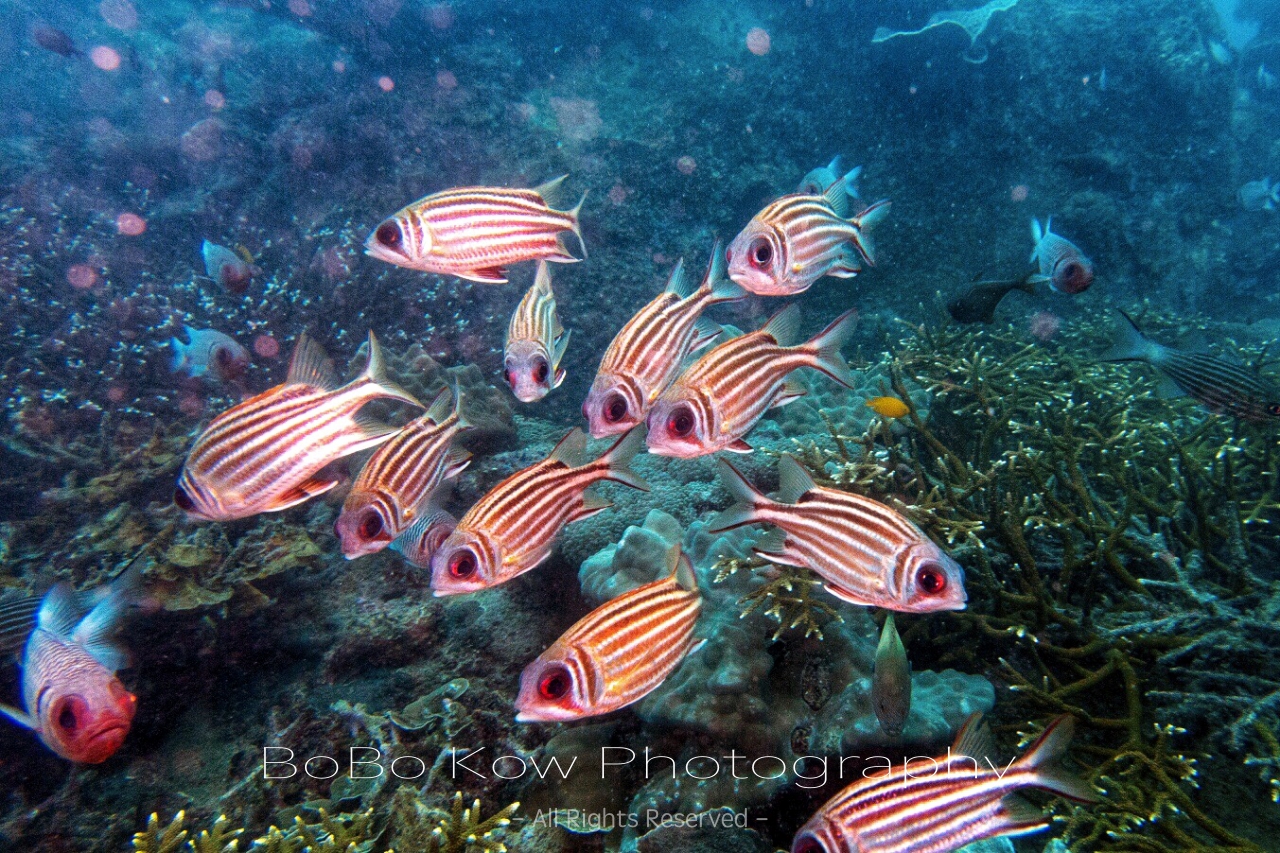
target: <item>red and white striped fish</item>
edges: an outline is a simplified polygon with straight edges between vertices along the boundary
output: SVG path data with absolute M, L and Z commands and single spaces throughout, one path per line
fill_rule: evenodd
M 854 277 L 862 270 L 862 262 L 875 266 L 875 250 L 870 231 L 888 214 L 890 202 L 883 199 L 848 219 L 849 189 L 861 170 L 855 168 L 820 194 L 786 194 L 761 210 L 732 242 L 726 254 L 730 278 L 749 292 L 764 296 L 794 295 L 805 291 L 818 279 L 826 275 L 842 278 Z
M 539 261 L 535 281 L 516 308 L 509 322 L 504 347 L 504 377 L 518 400 L 528 403 L 538 401 L 563 382 L 566 372 L 558 366 L 566 350 L 571 333 L 564 330 L 558 317 L 549 269 L 546 261 Z
M 751 446 L 743 439 L 768 409 L 793 402 L 805 393 L 802 387 L 785 381 L 791 372 L 803 367 L 815 368 L 848 387 L 855 386 L 852 375 L 839 350 L 856 326 L 856 311 L 844 313 L 804 345 L 789 346 L 798 331 L 799 309 L 793 305 L 775 315 L 761 330 L 728 340 L 705 353 L 662 394 L 648 415 L 648 450 L 654 454 L 691 458 L 725 450 L 742 453 L 752 452 Z
M 542 259 L 555 262 L 573 262 L 581 260 L 568 252 L 561 233 L 572 232 L 586 255 L 578 218 L 586 193 L 573 209 L 565 211 L 555 210 L 563 193 L 561 186 L 565 175 L 532 189 L 514 189 L 495 187 L 460 187 L 429 195 L 405 207 L 379 225 L 364 244 L 368 255 L 405 268 L 450 275 L 478 282 L 499 284 L 507 282 L 506 268 L 514 263 Z
M 130 569 L 109 584 L 80 597 L 65 582 L 54 587 L 41 599 L 34 626 L 29 625 L 21 662 L 25 711 L 0 704 L 0 713 L 36 733 L 48 748 L 67 760 L 85 764 L 99 764 L 115 754 L 127 736 L 136 711 L 136 698 L 122 684 L 115 671 L 129 665 L 129 652 L 115 643 L 114 636 L 129 609 L 141 603 L 135 592 L 139 572 Z M 8 647 L 9 636 L 0 636 L 0 643 Z M 22 620 L 13 620 L 12 627 L 17 628 Z
M 392 382 L 386 374 L 381 349 L 371 331 L 368 366 L 355 380 L 339 388 L 331 363 L 320 346 L 303 333 L 299 338 L 285 383 L 249 399 L 216 416 L 197 439 L 186 460 L 173 498 L 176 505 L 193 518 L 223 521 L 287 509 L 334 488 L 340 480 L 320 473 L 325 466 L 340 458 L 383 443 L 397 433 L 396 429 L 356 415 L 371 400 L 390 398 L 421 406 L 413 396 Z
M 816 486 L 811 476 L 792 456 L 784 455 L 779 464 L 780 500 L 771 500 L 752 486 L 731 464 L 721 458 L 719 465 L 723 483 L 736 502 L 713 520 L 710 529 L 713 533 L 760 522 L 779 529 L 759 540 L 754 550 L 760 556 L 774 563 L 811 569 L 824 579 L 826 589 L 838 598 L 857 605 L 881 607 L 900 612 L 927 612 L 964 609 L 967 599 L 962 568 L 908 519 L 882 503 L 848 492 Z
M 342 511 L 335 523 L 335 534 L 339 537 L 344 556 L 349 559 L 376 552 L 386 547 L 414 521 L 421 506 L 442 482 L 455 477 L 469 465 L 470 453 L 452 445 L 455 437 L 470 426 L 460 415 L 461 400 L 449 389 L 442 390 L 425 414 L 407 425 L 392 438 L 376 450 L 361 470 L 344 502 Z
M 1072 242 L 1051 231 L 1051 216 L 1042 228 L 1037 218 L 1032 220 L 1032 233 L 1034 245 L 1030 260 L 1039 264 L 1040 275 L 1047 279 L 1053 289 L 1065 294 L 1074 295 L 1082 292 L 1090 287 L 1095 275 L 1092 261 Z
M 506 582 L 536 567 L 550 555 L 555 540 L 564 525 L 592 516 L 612 505 L 588 491 L 595 482 L 610 480 L 647 492 L 647 484 L 627 467 L 643 442 L 642 431 L 635 430 L 618 440 L 605 454 L 591 462 L 582 463 L 586 446 L 586 435 L 576 427 L 559 442 L 548 458 L 507 477 L 480 499 L 460 520 L 457 527 L 432 557 L 432 587 L 435 596 L 474 592 Z
M 726 278 L 721 246 L 717 241 L 702 281 L 696 290 L 689 292 L 681 260 L 671 272 L 666 289 L 629 320 L 615 337 L 603 357 L 591 389 L 582 408 L 594 438 L 625 432 L 643 421 L 654 403 L 676 377 L 684 360 L 688 355 L 711 342 L 722 331 L 716 323 L 700 318 L 703 310 L 712 305 L 741 298 L 745 294 Z
M 677 544 L 667 553 L 668 576 L 625 593 L 601 605 L 571 627 L 522 673 L 520 692 L 516 702 L 517 722 L 562 722 L 606 714 L 636 702 L 658 687 L 687 655 L 697 650 L 704 641 L 694 639 L 693 630 L 701 610 L 701 600 L 692 566 Z
M 411 564 L 419 568 L 429 568 L 431 557 L 457 526 L 457 519 L 448 511 L 429 505 L 422 508 L 417 518 L 388 546 L 398 552 Z
M 1092 786 L 1055 765 L 1067 749 L 1073 733 L 1073 719 L 1065 716 L 1054 719 L 1022 757 L 1005 765 L 996 760 L 989 733 L 978 714 L 968 720 L 947 754 L 933 759 L 917 758 L 877 775 L 854 782 L 821 807 L 794 837 L 790 853 L 946 853 L 980 839 L 1028 834 L 1048 827 L 1050 818 L 1015 793 L 1021 788 L 1035 788 L 1088 804 L 1099 800 Z

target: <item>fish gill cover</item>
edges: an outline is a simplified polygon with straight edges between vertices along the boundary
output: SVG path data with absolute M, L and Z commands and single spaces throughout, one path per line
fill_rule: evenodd
M 774 851 L 951 849 L 971 839 L 1044 830 L 1015 840 L 1016 850 L 1275 850 L 1280 827 L 1280 671 L 1274 650 L 1280 486 L 1274 341 L 1280 335 L 1280 12 L 1273 2 L 443 2 L 9 3 L 0 18 L 0 847 L 30 851 Z M 719 364 L 722 396 L 649 420 L 669 437 L 748 412 L 725 453 L 668 459 L 603 424 L 642 421 L 680 370 L 795 305 L 784 323 L 787 346 L 806 342 L 848 310 L 844 351 L 822 357 L 797 345 L 792 363 Z M 550 259 L 556 317 L 565 331 L 548 361 L 545 397 L 521 403 L 503 378 L 505 334 L 537 262 Z M 945 779 L 963 814 L 985 820 L 931 837 L 939 798 L 907 806 L 900 794 L 915 761 L 949 760 L 955 747 L 1009 769 L 999 796 L 1020 787 L 1049 791 L 998 805 L 976 776 Z M 414 539 L 347 561 L 335 529 L 344 501 L 370 455 L 385 472 L 361 499 Z M 886 611 L 860 606 L 846 584 L 889 605 L 906 655 L 906 715 L 885 729 L 872 692 Z M 459 399 L 447 477 L 425 476 L 423 443 L 400 431 L 436 401 Z M 430 552 L 451 543 L 438 571 L 459 577 L 503 548 L 523 573 L 490 590 L 434 597 Z M 526 690 L 568 723 L 516 722 L 521 674 L 562 638 L 589 634 L 592 648 L 530 675 Z M 883 782 L 896 819 L 874 831 L 858 807 L 863 771 L 893 771 Z M 1152 344 L 1145 361 L 1104 362 L 1122 309 Z M 237 497 L 237 505 L 280 510 L 204 522 L 185 509 Z M 766 492 L 775 524 L 724 524 Z M 635 592 L 646 584 L 689 606 L 675 613 Z M 572 430 L 591 392 L 592 444 Z M 200 477 L 178 479 L 201 440 Z M 947 607 L 894 606 L 944 595 Z

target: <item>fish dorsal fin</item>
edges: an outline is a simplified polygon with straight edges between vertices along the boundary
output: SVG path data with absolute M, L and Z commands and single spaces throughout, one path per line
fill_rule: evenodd
M 716 240 L 713 246 L 706 270 L 698 288 L 698 292 L 707 292 L 715 294 L 720 287 L 721 283 L 726 281 L 726 264 L 721 240 Z
M 684 260 L 680 258 L 670 272 L 664 292 L 675 295 L 682 300 L 688 298 L 693 293 L 688 277 L 684 271 Z
M 532 190 L 540 196 L 550 209 L 558 209 L 565 199 L 563 184 L 569 175 L 565 174 L 547 181 Z
M 286 381 L 286 385 L 304 385 L 316 387 L 329 391 L 339 387 L 333 364 L 321 346 L 304 332 L 298 336 Z
M 558 367 L 567 350 L 572 330 L 568 330 L 563 332 L 554 344 L 552 358 L 553 363 Z M 552 387 L 558 387 L 563 380 L 565 371 L 559 369 L 556 384 Z
M 861 171 L 859 167 L 847 173 L 827 187 L 821 195 L 839 218 L 844 219 L 849 216 L 849 196 L 848 187 L 850 182 L 855 181 Z
M 559 462 L 571 468 L 581 467 L 585 462 L 586 458 L 587 436 L 580 428 L 575 427 L 560 440 L 547 458 L 550 461 Z
M 128 667 L 131 662 L 131 655 L 114 641 L 114 636 L 120 627 L 128 602 L 126 591 L 111 585 L 106 596 L 93 607 L 75 627 L 70 636 L 71 641 L 80 646 L 97 661 L 113 672 Z
M 792 304 L 774 315 L 759 331 L 771 336 L 780 346 L 792 346 L 798 338 L 800 311 L 798 305 Z
M 38 626 L 64 640 L 68 639 L 72 636 L 83 613 L 82 607 L 69 583 L 63 582 L 53 587 L 46 595 L 41 603 L 37 618 Z
M 387 370 L 386 362 L 383 352 L 375 335 L 371 329 L 368 340 L 368 359 L 365 369 L 362 373 L 360 379 L 378 385 L 382 396 L 400 400 L 413 405 L 421 407 L 421 403 L 410 393 L 391 379 Z
M 952 747 L 952 754 L 966 756 L 974 759 L 980 763 L 988 758 L 994 765 L 998 760 L 998 754 L 995 748 L 990 729 L 986 724 L 981 713 L 974 713 L 966 721 L 961 728 Z
M 0 656 L 6 656 L 21 649 L 36 623 L 36 616 L 41 606 L 41 598 L 37 596 L 20 596 L 0 604 Z
M 695 571 L 689 557 L 681 551 L 680 543 L 675 543 L 668 552 L 667 558 L 669 567 L 674 559 L 674 567 L 672 571 L 673 578 L 678 586 L 688 592 L 698 593 L 699 590 Z
M 780 480 L 779 497 L 780 501 L 791 504 L 796 503 L 805 494 L 817 486 L 809 472 L 792 456 L 788 454 L 783 454 L 779 463 L 779 476 Z
M 432 401 L 424 415 L 417 419 L 417 423 L 426 419 L 437 425 L 442 423 L 454 412 L 456 407 L 453 387 L 448 386 L 440 390 Z

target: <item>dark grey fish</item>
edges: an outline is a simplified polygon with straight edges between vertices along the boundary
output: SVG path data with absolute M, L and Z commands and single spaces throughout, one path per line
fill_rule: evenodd
M 42 600 L 42 596 L 16 596 L 0 600 L 0 657 L 15 653 L 23 647 L 29 634 L 35 626 L 36 618 Z
M 35 42 L 43 48 L 64 57 L 83 56 L 82 52 L 66 32 L 45 23 L 37 23 L 32 29 L 32 36 Z
M 973 284 L 969 290 L 947 304 L 947 309 L 953 319 L 961 323 L 993 323 L 996 308 L 1006 295 L 1014 289 L 1033 295 L 1037 285 L 1047 281 L 1046 277 L 1033 272 L 1020 279 L 1007 281 L 980 281 Z
M 883 731 L 892 738 L 901 735 L 910 714 L 912 685 L 910 664 L 903 644 L 894 624 L 893 616 L 891 612 L 886 618 L 875 656 L 871 692 L 873 709 Z
M 1104 361 L 1145 361 L 1162 372 L 1163 380 L 1159 393 L 1162 397 L 1190 395 L 1211 412 L 1256 421 L 1280 418 L 1280 390 L 1248 368 L 1208 354 L 1186 352 L 1159 344 L 1143 336 L 1131 318 L 1120 310 L 1123 321 L 1117 323 L 1116 339 L 1111 349 L 1103 357 Z

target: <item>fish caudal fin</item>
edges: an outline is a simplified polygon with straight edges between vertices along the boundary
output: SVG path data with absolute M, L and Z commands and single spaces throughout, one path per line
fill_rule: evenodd
M 580 212 L 585 202 L 588 193 L 585 190 L 578 202 L 573 208 L 566 212 L 570 220 L 570 229 L 578 241 L 582 254 L 582 258 L 571 258 L 574 260 L 587 260 L 587 251 L 581 230 L 580 219 Z
M 758 522 L 758 510 L 773 503 L 768 497 L 754 487 L 739 470 L 722 457 L 717 464 L 721 481 L 735 503 L 719 513 L 711 522 L 708 528 L 710 532 L 717 533 Z
M 639 451 L 645 446 L 645 428 L 638 426 L 633 428 L 616 441 L 612 447 L 599 459 L 608 465 L 607 479 L 623 484 L 641 491 L 649 492 L 648 483 L 628 467 Z
M 713 246 L 706 270 L 697 292 L 706 296 L 708 305 L 737 300 L 745 296 L 746 292 L 734 282 L 726 277 L 726 263 L 722 243 L 718 239 Z
M 858 240 L 855 244 L 866 263 L 874 267 L 876 253 L 873 232 L 876 226 L 886 218 L 891 208 L 891 202 L 887 199 L 882 199 L 870 205 L 854 217 L 851 222 L 858 230 Z
M 781 458 L 779 464 L 779 500 L 784 503 L 794 504 L 805 494 L 817 486 L 809 472 L 792 455 L 784 454 Z
M 773 315 L 759 331 L 769 335 L 781 346 L 791 346 L 798 336 L 800 317 L 800 310 L 797 305 L 793 304 Z
M 821 332 L 804 346 L 813 352 L 814 360 L 811 366 L 845 386 L 851 388 L 855 387 L 855 381 L 849 366 L 839 351 L 856 328 L 858 317 L 856 310 L 851 309 L 838 317 Z
M 1117 309 L 1121 319 L 1116 322 L 1116 332 L 1112 347 L 1103 356 L 1101 360 L 1111 362 L 1141 360 L 1150 361 L 1155 351 L 1155 345 L 1143 335 L 1128 314 Z
M 391 379 L 387 371 L 384 355 L 374 333 L 370 330 L 369 337 L 369 349 L 368 362 L 358 381 L 363 381 L 378 385 L 382 396 L 398 399 L 419 407 L 422 405 L 413 395 Z
M 1015 763 L 1018 768 L 1034 771 L 1035 783 L 1038 787 L 1079 802 L 1097 802 L 1100 798 L 1092 785 L 1061 767 L 1058 762 L 1065 754 L 1074 733 L 1074 717 L 1063 715 L 1052 720 L 1041 735 Z

